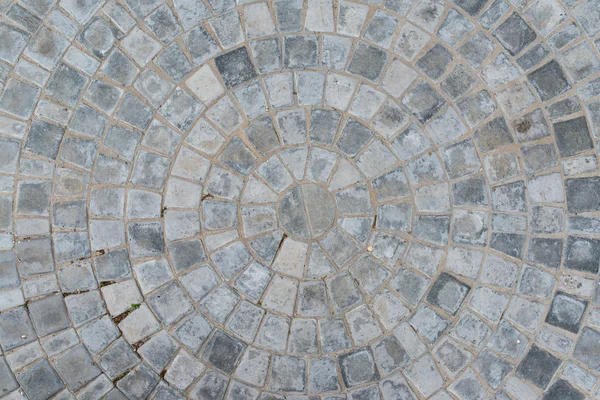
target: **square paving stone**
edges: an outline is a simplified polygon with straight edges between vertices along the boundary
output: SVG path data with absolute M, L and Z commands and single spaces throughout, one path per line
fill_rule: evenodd
M 224 48 L 230 48 L 241 43 L 244 39 L 244 35 L 240 21 L 240 14 L 235 10 L 225 13 L 211 19 L 209 23 Z
M 426 216 L 417 216 L 415 223 L 415 228 L 413 232 L 415 238 L 416 238 L 440 245 L 446 245 L 448 242 L 448 236 L 450 225 L 450 217 L 446 216 Z
M 527 347 L 529 341 L 526 336 L 519 331 L 512 325 L 506 321 L 504 319 L 499 325 L 493 335 L 487 346 L 502 354 L 507 355 L 514 359 L 519 359 L 522 355 Z
M 363 348 L 337 356 L 337 360 L 340 368 L 345 387 L 349 388 L 369 382 L 377 381 L 380 377 L 380 376 L 375 364 L 372 352 L 367 348 Z
M 440 95 L 429 83 L 423 81 L 416 85 L 402 100 L 402 102 L 420 122 L 425 123 L 431 119 L 446 103 L 444 99 Z
M 485 152 L 499 148 L 510 144 L 514 142 L 514 140 L 511 134 L 504 118 L 502 117 L 497 117 L 475 131 L 473 135 L 475 138 L 480 149 Z
M 115 42 L 119 40 L 122 36 L 122 33 L 111 23 L 99 17 L 95 17 L 87 26 L 83 32 L 79 36 L 78 40 L 95 55 L 101 59 L 105 58 L 112 49 Z
M 597 193 L 600 193 L 600 179 L 594 177 L 590 178 L 566 179 L 566 190 L 568 211 L 576 213 L 590 211 L 596 211 L 600 209 L 600 203 L 597 199 Z
M 155 72 L 149 69 L 146 69 L 135 82 L 134 86 L 146 99 L 156 107 L 160 106 L 174 86 L 174 84 L 161 77 Z
M 190 301 L 188 300 L 183 291 L 177 283 L 171 283 L 160 291 L 151 296 L 148 300 L 150 306 L 166 326 L 171 326 L 193 311 L 193 307 Z
M 445 78 L 441 81 L 440 86 L 443 91 L 452 98 L 456 99 L 468 92 L 471 87 L 475 84 L 475 80 L 473 77 L 471 72 L 463 64 L 457 64 L 451 72 L 447 74 Z M 459 108 L 461 108 L 460 103 L 459 104 Z
M 204 106 L 186 91 L 178 87 L 160 109 L 158 113 L 174 126 L 181 131 L 186 131 L 191 127 L 193 123 L 204 109 Z
M 45 400 L 50 398 L 64 388 L 64 385 L 55 371 L 47 359 L 43 359 L 25 371 L 22 372 L 17 375 L 17 379 L 26 395 L 31 399 L 36 399 Z
M 19 275 L 17 271 L 16 264 L 16 258 L 14 253 L 8 252 L 0 254 L 0 288 L 4 289 L 12 287 L 17 287 L 20 283 Z
M 120 127 L 121 126 L 110 126 L 104 138 L 103 142 L 105 146 L 113 150 L 125 158 L 131 161 L 132 160 L 137 146 L 142 134 L 137 131 Z
M 143 399 L 148 398 L 148 396 L 154 388 L 160 382 L 160 377 L 149 368 L 146 364 L 142 363 L 123 378 L 117 383 L 117 387 L 130 399 Z
M 56 371 L 61 375 L 69 387 L 75 392 L 101 374 L 101 370 L 96 366 L 90 355 L 83 345 L 78 345 L 54 363 Z
M 155 154 L 143 151 L 140 151 L 138 154 L 134 164 L 135 164 L 131 178 L 131 182 L 155 190 L 161 190 L 165 182 L 170 163 L 170 159 L 165 157 L 159 156 Z
M 573 354 L 573 358 L 579 361 L 585 365 L 597 371 L 600 369 L 600 333 L 588 327 L 584 327 L 575 347 Z
M 79 329 L 78 334 L 82 341 L 91 353 L 95 355 L 101 352 L 109 346 L 113 341 L 119 337 L 120 331 L 108 315 L 107 315 Z M 60 336 L 55 336 L 56 338 Z
M 462 14 L 454 9 L 450 9 L 450 10 L 446 17 L 438 29 L 437 36 L 449 45 L 454 46 L 472 31 L 475 25 Z
M 261 346 L 272 350 L 283 351 L 286 349 L 286 342 L 290 327 L 289 318 L 272 315 L 268 315 L 265 319 L 265 321 L 260 329 L 256 343 Z
M 306 385 L 306 360 L 297 357 L 281 356 L 274 356 L 273 359 L 270 388 L 275 391 L 296 392 L 304 392 Z
M 484 120 L 497 109 L 497 107 L 494 101 L 486 90 L 482 90 L 472 95 L 471 95 L 460 101 L 457 104 L 462 114 L 465 118 L 470 127 L 475 127 Z
M 514 56 L 518 54 L 526 47 L 538 37 L 535 32 L 521 17 L 517 12 L 514 12 L 495 30 L 493 34 L 507 50 L 510 54 Z
M 378 81 L 382 71 L 387 61 L 387 54 L 383 51 L 360 41 L 353 54 L 349 65 L 348 66 L 348 72 L 358 75 L 374 82 Z
M 88 257 L 90 256 L 89 239 L 87 232 L 58 232 L 53 234 L 53 239 L 55 259 L 56 263 L 62 263 Z
M 577 298 L 566 293 L 558 291 L 554 297 L 545 321 L 550 324 L 573 333 L 578 333 L 584 314 L 587 308 L 588 302 Z
M 57 294 L 33 301 L 28 304 L 28 308 L 34 325 L 40 337 L 53 333 L 70 326 L 70 323 L 65 304 L 62 295 Z
M 59 147 L 65 132 L 65 128 L 61 126 L 38 120 L 34 120 L 30 127 L 29 133 L 25 145 L 25 150 L 37 155 L 55 160 L 58 154 Z
M 171 364 L 168 369 L 165 375 L 165 380 L 177 389 L 184 390 L 199 377 L 206 367 L 195 358 L 184 350 L 181 350 Z
M 552 294 L 555 281 L 554 276 L 540 269 L 530 266 L 525 266 L 521 275 L 518 286 L 518 292 L 527 295 L 539 298 L 549 298 Z
M 347 120 L 347 121 L 337 142 L 337 146 L 346 154 L 350 156 L 355 156 L 366 143 L 373 135 L 372 131 L 352 118 Z
M 233 312 L 226 325 L 227 328 L 243 339 L 252 342 L 254 339 L 260 323 L 265 313 L 263 309 L 243 300 L 239 307 Z
M 389 283 L 390 287 L 400 295 L 404 299 L 414 306 L 417 305 L 420 300 L 428 289 L 430 283 L 429 279 L 423 277 L 408 269 L 402 268 L 397 273 L 393 279 Z
M 205 341 L 209 336 L 213 328 L 212 324 L 204 315 L 199 312 L 193 314 L 177 327 L 173 333 L 173 336 L 194 352 L 197 352 Z
M 245 135 L 259 153 L 263 155 L 275 148 L 279 146 L 279 139 L 274 127 L 273 122 L 270 116 L 266 116 L 255 121 L 244 130 Z
M 438 313 L 425 305 L 421 305 L 410 319 L 410 323 L 421 336 L 431 344 L 435 343 L 447 328 L 449 326 L 449 322 Z
M 488 195 L 486 182 L 483 176 L 479 176 L 453 183 L 452 186 L 453 201 L 456 206 L 488 206 Z
M 104 112 L 109 114 L 113 112 L 119 99 L 123 92 L 121 89 L 101 80 L 94 80 L 90 85 L 84 94 L 84 98 Z M 85 124 L 81 123 L 77 125 L 78 128 L 73 127 L 73 122 L 72 120 L 71 128 L 81 132 L 82 129 L 87 132 Z M 92 135 L 96 137 L 102 135 L 97 133 Z M 88 118 L 85 119 L 87 122 Z
M 30 117 L 39 96 L 41 90 L 34 86 L 12 79 L 10 79 L 6 85 L 4 92 L 0 98 L 0 110 L 1 110 L 20 118 L 27 119 Z
M 7 351 L 36 340 L 36 334 L 26 309 L 21 307 L 0 314 L 0 343 L 5 351 Z
M 297 36 L 286 36 L 284 42 L 284 67 L 287 68 L 296 69 L 313 68 L 317 66 L 318 60 L 318 39 L 316 35 L 299 35 Z
M 469 14 L 469 15 L 474 16 L 478 14 L 488 2 L 487 0 L 454 0 L 453 2 Z
M 581 81 L 594 74 L 600 70 L 600 61 L 593 51 L 588 43 L 583 42 L 568 50 L 561 54 L 558 59 L 561 65 L 573 82 Z
M 206 256 L 201 240 L 189 240 L 187 241 L 177 242 L 169 244 L 169 253 L 175 269 L 177 273 L 184 271 L 202 262 L 206 261 Z
M 600 32 L 599 24 L 600 20 L 596 14 L 594 13 L 597 9 L 599 3 L 595 0 L 586 0 L 573 9 L 573 15 L 582 26 L 586 33 L 591 37 L 595 35 Z
M 398 372 L 381 381 L 379 385 L 379 388 L 384 399 L 394 399 L 395 396 L 399 399 L 411 400 L 416 399 L 416 397 L 412 390 L 402 375 Z M 343 398 L 340 398 L 333 397 L 328 400 L 339 400 Z
M 322 348 L 324 353 L 328 353 L 341 350 L 348 349 L 352 346 L 344 324 L 340 318 L 331 318 L 329 319 L 320 320 L 319 324 L 320 330 L 320 336 Z
M 541 43 L 536 45 L 526 52 L 516 60 L 523 70 L 528 70 L 534 67 L 551 54 L 551 52 L 545 44 Z
M 386 375 L 402 367 L 408 362 L 410 358 L 406 351 L 403 348 L 398 340 L 394 335 L 390 335 L 376 342 L 371 346 L 378 366 Z
M 452 315 L 456 314 L 470 290 L 470 286 L 458 280 L 451 275 L 444 272 L 442 272 L 432 287 L 427 297 L 428 302 L 441 308 Z
M 106 313 L 106 309 L 98 291 L 91 291 L 86 293 L 76 294 L 65 297 L 65 302 L 70 315 L 73 322 L 76 327 L 81 325 Z
M 98 362 L 109 378 L 114 379 L 120 376 L 139 363 L 140 360 L 131 347 L 123 338 L 116 340 L 100 358 Z
M 100 288 L 108 310 L 111 315 L 115 317 L 133 308 L 133 305 L 138 304 L 142 302 L 142 297 L 137 287 L 135 280 L 131 279 L 107 285 Z
M 278 70 L 280 70 L 282 66 L 281 43 L 279 37 L 277 37 L 254 41 L 250 43 L 251 49 L 259 71 L 264 74 Z
M 585 117 L 578 117 L 578 118 L 556 123 L 553 125 L 556 142 L 561 157 L 566 157 L 578 154 L 582 152 L 593 148 L 593 142 L 591 138 L 589 128 Z
M 563 361 L 559 359 L 548 352 L 534 345 L 529 352 L 523 359 L 516 370 L 516 375 L 532 383 L 541 389 L 545 389 L 550 382 L 553 376 Z
M 415 64 L 418 68 L 430 78 L 435 80 L 439 79 L 453 59 L 452 55 L 444 46 L 437 44 L 426 52 Z
M 572 87 L 569 84 L 560 65 L 554 59 L 543 66 L 528 74 L 528 78 L 535 88 L 543 101 L 549 100 L 563 93 Z
M 49 238 L 38 238 L 36 239 L 30 239 L 19 242 L 15 245 L 17 252 L 19 273 L 21 276 L 25 276 L 54 271 L 54 260 L 52 252 L 51 241 Z
M 423 396 L 428 397 L 430 396 L 441 388 L 443 384 L 443 379 L 434 361 L 430 355 L 426 355 L 418 360 L 406 369 L 405 376 Z
M 492 41 L 485 36 L 482 32 L 477 32 L 458 49 L 458 53 L 474 68 L 478 68 L 482 66 L 484 62 L 490 55 L 493 51 L 495 47 Z M 459 38 L 463 38 L 460 35 Z
M 490 247 L 507 255 L 517 258 L 521 259 L 523 254 L 523 249 L 526 239 L 525 235 L 516 234 L 512 233 L 504 233 L 494 232 L 490 241 Z
M 0 49 L 0 59 L 12 63 L 16 62 L 19 55 L 26 45 L 30 38 L 30 35 L 26 32 L 11 25 L 3 22 L 0 26 L 0 36 L 2 39 Z
M 303 18 L 301 18 L 303 1 L 293 0 L 278 0 L 274 3 L 276 14 L 276 20 L 281 32 L 297 32 L 303 29 L 302 28 Z
M 600 265 L 600 240 L 588 238 L 572 236 L 568 236 L 565 253 L 564 266 L 567 268 L 592 273 L 598 273 Z
M 163 229 L 161 224 L 157 222 L 139 222 L 128 224 L 128 233 L 131 252 L 131 256 L 134 258 L 140 258 L 140 257 L 164 254 L 165 248 L 163 238 Z
M 181 82 L 193 69 L 193 67 L 186 56 L 178 43 L 174 42 L 159 56 L 157 58 L 155 62 L 167 75 L 177 82 Z
M 455 179 L 477 172 L 481 170 L 481 162 L 480 162 L 474 145 L 473 144 L 472 140 L 465 140 L 444 148 L 442 151 L 443 160 L 450 179 Z
M 527 142 L 550 136 L 550 131 L 544 117 L 542 110 L 538 109 L 512 121 L 512 125 L 514 129 L 517 138 L 519 142 Z
M 48 69 L 53 69 L 68 46 L 69 42 L 65 39 L 44 26 L 37 33 L 30 42 L 29 46 L 25 49 L 24 54 Z
M 8 365 L 3 357 L 0 361 L 0 390 L 4 393 L 9 393 L 18 388 L 19 385 Z
M 120 249 L 101 255 L 94 260 L 94 264 L 99 281 L 102 282 L 118 280 L 132 276 L 131 267 L 129 260 L 129 255 L 126 249 Z
M 164 44 L 168 44 L 172 40 L 181 33 L 182 29 L 179 25 L 174 14 L 167 5 L 163 5 L 150 14 L 145 20 L 146 24 L 150 29 Z
M 343 70 L 347 62 L 348 57 L 350 53 L 352 42 L 351 38 L 329 35 L 323 36 L 323 49 L 321 55 L 321 62 L 323 67 L 336 70 Z
M 532 207 L 530 230 L 534 233 L 547 234 L 562 232 L 564 224 L 564 211 L 562 208 L 538 206 Z
M 371 41 L 384 48 L 388 48 L 391 44 L 394 32 L 398 23 L 398 19 L 392 15 L 379 10 L 376 12 L 368 26 L 364 36 L 366 39 Z
M 208 342 L 202 353 L 202 358 L 213 365 L 226 373 L 230 374 L 233 372 L 238 361 L 247 347 L 244 343 L 232 337 L 220 330 L 216 330 Z
M 563 399 L 582 400 L 586 397 L 582 393 L 577 390 L 568 382 L 562 379 L 559 379 L 546 391 L 542 399 L 545 400 L 556 400 Z
M 218 53 L 219 48 L 214 38 L 201 26 L 197 26 L 183 36 L 183 39 L 187 49 L 192 57 L 193 60 L 196 65 L 200 65 Z
M 527 257 L 528 261 L 535 263 L 548 268 L 557 269 L 559 268 L 563 250 L 563 239 L 541 238 L 531 238 L 529 242 Z
M 248 54 L 248 51 L 246 47 L 241 47 L 219 56 L 215 58 L 215 63 L 224 81 L 227 88 L 235 87 L 256 77 L 256 71 Z
M 234 137 L 232 141 L 227 145 L 219 157 L 219 161 L 230 167 L 236 171 L 245 175 L 247 175 L 254 166 L 256 159 L 256 157 L 238 137 Z
M 310 370 L 309 391 L 312 393 L 335 392 L 340 390 L 340 387 L 334 360 L 327 358 L 315 358 L 310 360 Z
M 119 108 L 115 114 L 116 118 L 142 130 L 145 130 L 151 122 L 154 111 L 146 104 L 136 96 L 128 93 L 125 97 Z
M 69 106 L 73 107 L 82 93 L 85 86 L 88 82 L 88 80 L 84 75 L 69 67 L 63 64 L 62 63 L 55 71 L 47 86 L 46 91 L 49 95 L 61 102 Z
M 179 347 L 176 341 L 165 331 L 161 331 L 146 342 L 138 349 L 138 352 L 148 364 L 158 372 L 160 373 L 174 357 Z
M 474 363 L 474 367 L 490 386 L 495 389 L 501 384 L 504 379 L 514 368 L 510 363 L 489 350 L 486 349 L 480 353 Z

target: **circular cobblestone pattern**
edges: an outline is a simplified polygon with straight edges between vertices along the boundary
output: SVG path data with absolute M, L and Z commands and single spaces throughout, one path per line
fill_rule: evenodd
M 569 400 L 600 399 L 600 175 L 598 165 L 600 130 L 600 0 L 0 0 L 0 396 L 7 399 L 306 400 Z

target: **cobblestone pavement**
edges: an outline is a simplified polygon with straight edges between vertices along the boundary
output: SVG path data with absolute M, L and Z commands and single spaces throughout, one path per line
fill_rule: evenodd
M 0 0 L 0 396 L 10 399 L 175 399 L 288 400 L 529 399 L 558 400 L 600 399 L 600 178 L 598 164 L 600 121 L 600 0 L 237 0 Z

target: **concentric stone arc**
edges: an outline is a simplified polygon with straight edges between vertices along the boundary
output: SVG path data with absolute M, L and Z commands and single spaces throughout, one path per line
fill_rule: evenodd
M 600 124 L 600 1 L 589 0 L 0 0 L 0 398 L 13 399 L 417 400 L 600 399 L 600 298 L 597 287 L 600 264 L 600 178 L 598 167 Z

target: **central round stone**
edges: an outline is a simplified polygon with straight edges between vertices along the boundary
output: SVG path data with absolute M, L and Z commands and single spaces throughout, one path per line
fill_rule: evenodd
M 334 201 L 328 190 L 322 187 L 312 183 L 307 183 L 294 186 L 283 196 L 279 203 L 279 220 L 282 227 L 293 237 L 306 240 L 319 238 L 330 229 L 334 222 L 336 214 Z

